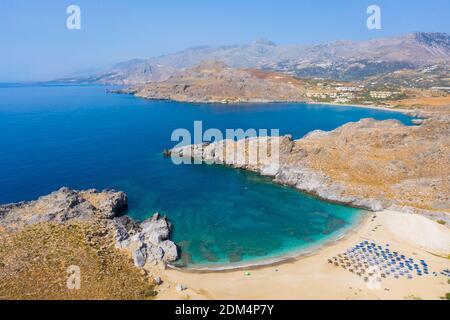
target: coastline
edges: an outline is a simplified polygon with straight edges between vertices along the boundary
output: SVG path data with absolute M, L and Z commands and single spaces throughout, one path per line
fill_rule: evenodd
M 297 101 L 293 100 L 293 101 L 266 100 L 256 101 L 239 101 L 225 102 L 217 100 L 207 101 L 185 101 L 170 99 L 158 99 L 138 96 L 132 93 L 123 92 L 119 92 L 112 90 L 107 93 L 116 94 L 132 95 L 137 98 L 146 100 L 159 101 L 165 101 L 176 102 L 182 104 L 214 105 L 236 105 L 247 106 L 256 105 L 279 104 L 295 104 L 318 105 L 324 105 L 338 107 L 350 107 L 361 108 L 394 112 L 396 112 L 411 116 L 416 111 L 415 109 L 395 108 L 391 108 L 384 106 L 373 105 L 351 104 L 343 104 L 332 102 L 300 101 L 302 100 Z
M 122 88 L 120 89 L 107 89 L 106 92 L 110 94 L 117 94 L 132 95 L 137 98 L 146 100 L 161 101 L 167 101 L 180 103 L 206 105 L 249 105 L 249 106 L 257 104 L 299 104 L 322 105 L 341 107 L 350 107 L 370 109 L 379 110 L 402 113 L 411 116 L 417 109 L 395 108 L 390 108 L 390 107 L 372 104 L 368 105 L 358 104 L 344 104 L 332 102 L 323 102 L 300 100 L 258 100 L 240 101 L 204 100 L 200 100 L 196 101 L 188 100 L 185 101 L 181 100 L 166 98 L 152 98 L 140 96 L 132 92 L 126 91 L 130 88 Z
M 422 214 L 413 213 L 400 206 L 389 206 L 388 209 L 382 205 L 380 209 L 373 208 L 359 226 L 349 230 L 341 237 L 303 254 L 291 255 L 277 261 L 267 260 L 260 263 L 217 269 L 178 270 L 170 269 L 164 272 L 166 286 L 161 288 L 159 299 L 284 299 L 439 299 L 445 295 L 448 289 L 447 278 L 438 274 L 450 266 L 450 235 L 448 227 L 434 221 Z M 390 248 L 410 257 L 430 263 L 432 274 L 426 276 L 418 275 L 414 278 L 402 278 L 398 276 L 380 280 L 375 289 L 368 284 L 366 280 L 346 270 L 329 265 L 330 258 L 345 252 L 364 240 L 383 246 L 392 244 Z M 189 289 L 184 292 L 171 292 L 171 284 L 181 283 Z M 307 192 L 325 201 L 330 200 L 316 192 Z M 338 201 L 334 198 L 334 202 L 348 205 L 347 201 Z M 280 184 L 290 185 L 288 179 Z M 254 167 L 246 170 L 259 172 Z M 295 189 L 306 192 L 295 184 Z
M 270 257 L 253 260 L 247 262 L 223 264 L 219 265 L 194 267 L 190 268 L 177 267 L 170 264 L 166 265 L 168 269 L 174 270 L 187 273 L 202 273 L 229 272 L 245 270 L 255 270 L 282 265 L 291 262 L 298 261 L 306 257 L 311 256 L 316 254 L 325 248 L 333 245 L 338 242 L 346 239 L 359 230 L 370 218 L 374 213 L 367 210 L 361 209 L 359 214 L 361 215 L 352 225 L 332 236 L 324 241 L 308 247 L 296 250 L 291 250 L 283 254 L 274 257 Z
M 371 105 L 349 104 L 343 104 L 328 102 L 309 102 L 309 104 L 320 105 L 327 105 L 339 107 L 350 107 L 361 108 L 379 110 L 394 112 L 402 113 L 409 116 L 413 116 L 413 115 L 416 110 L 414 109 L 394 108 L 390 108 L 385 106 Z
M 448 258 L 442 256 L 445 252 L 438 252 L 432 243 L 440 242 L 450 253 L 450 239 L 448 228 L 419 215 L 386 210 L 381 212 L 369 213 L 359 227 L 348 231 L 342 238 L 309 254 L 277 264 L 237 270 L 229 270 L 210 272 L 191 272 L 169 269 L 159 272 L 164 282 L 160 287 L 157 299 L 222 299 L 226 300 L 263 299 L 408 299 L 414 297 L 425 299 L 438 299 L 449 290 L 446 277 L 429 275 L 412 279 L 401 279 L 388 278 L 383 280 L 379 287 L 372 288 L 360 278 L 346 270 L 330 265 L 326 260 L 364 240 L 369 240 L 381 245 L 390 244 L 391 248 L 418 259 L 426 259 L 432 271 L 438 272 L 450 265 Z M 181 292 L 174 290 L 176 283 L 186 285 L 187 290 Z M 427 244 L 422 246 L 421 241 Z
M 329 286 L 335 286 L 343 290 L 354 281 L 359 285 L 366 285 L 349 273 L 348 282 L 340 282 L 332 277 L 344 277 L 348 276 L 326 267 L 326 260 L 337 253 L 341 252 L 362 239 L 376 239 L 366 235 L 374 225 L 366 218 L 366 220 L 346 231 L 342 236 L 337 236 L 336 240 L 330 240 L 316 248 L 302 253 L 297 251 L 292 258 L 286 255 L 276 261 L 267 261 L 258 265 L 241 266 L 227 270 L 208 270 L 189 272 L 185 270 L 170 270 L 152 272 L 148 274 L 157 275 L 161 273 L 164 283 L 161 287 L 161 299 L 170 296 L 182 299 L 188 298 L 199 299 L 209 296 L 215 299 L 232 299 L 236 296 L 241 299 L 260 298 L 266 298 L 279 299 L 272 295 L 271 290 L 266 281 L 278 292 L 289 291 L 290 297 L 287 292 L 285 297 L 302 298 L 307 299 L 316 297 L 344 298 L 344 296 L 330 294 L 323 296 L 321 291 L 327 290 Z M 418 246 L 415 241 L 416 233 L 406 230 L 404 235 L 398 235 L 394 238 L 400 247 L 406 248 L 411 255 L 416 255 L 420 258 L 433 258 L 432 250 L 427 249 L 428 245 L 439 242 L 445 245 L 450 244 L 450 240 L 433 240 L 433 233 L 427 233 L 431 236 L 424 238 L 425 248 Z M 406 286 L 409 291 L 402 291 L 402 296 L 396 291 L 397 296 L 387 298 L 404 298 L 412 294 L 422 297 L 436 299 L 442 296 L 440 283 L 434 281 L 430 291 L 433 295 L 420 291 L 416 293 L 413 286 Z M 240 281 L 245 281 L 249 277 L 253 278 L 254 274 L 258 276 L 257 284 L 250 283 L 254 296 L 250 296 L 246 291 L 245 286 L 241 286 Z M 395 224 L 399 229 L 403 223 L 408 225 L 408 220 L 396 219 L 395 216 L 390 215 L 383 218 L 384 223 Z M 413 220 L 411 225 L 421 228 L 414 230 L 419 231 L 427 226 L 427 221 L 420 220 L 415 214 Z M 279 274 L 279 271 L 287 268 L 288 277 L 294 281 L 298 280 L 297 285 L 302 287 L 302 291 L 292 285 L 289 281 Z M 449 267 L 448 258 L 439 258 L 434 266 Z M 204 278 L 196 278 L 200 274 L 216 282 L 217 287 L 211 288 Z M 380 243 L 388 241 L 390 235 L 382 234 L 375 240 Z M 180 292 L 175 291 L 176 284 L 186 284 L 188 290 Z M 371 296 L 371 291 L 362 290 L 371 298 L 384 298 L 378 294 Z M 307 292 L 311 287 L 313 292 L 316 287 L 315 296 L 309 296 Z M 229 282 L 237 288 L 223 286 L 222 282 Z M 396 212 L 407 219 L 411 216 L 404 213 Z M 326 201 L 331 201 L 312 193 L 308 193 Z M 432 228 L 441 228 L 437 223 L 433 222 Z M 242 278 L 244 271 L 252 273 L 248 276 L 244 274 L 244 280 Z M 303 282 L 307 283 L 309 287 L 303 288 Z M 371 212 L 366 217 L 375 214 L 384 214 Z M 411 283 L 420 285 L 415 279 Z M 440 254 L 447 255 L 449 250 Z M 444 282 L 443 278 L 439 277 L 439 281 Z M 224 293 L 219 292 L 218 289 L 223 289 Z M 313 267 L 318 265 L 318 271 Z M 328 281 L 320 280 L 324 277 Z M 340 104 L 333 107 L 339 108 Z

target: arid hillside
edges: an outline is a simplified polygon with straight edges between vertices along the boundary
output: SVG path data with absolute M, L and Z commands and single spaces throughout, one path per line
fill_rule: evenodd
M 111 299 L 152 299 L 156 294 L 153 280 L 142 273 L 134 265 L 130 257 L 113 246 L 114 240 L 105 226 L 100 223 L 74 222 L 67 224 L 48 223 L 45 222 L 12 232 L 0 232 L 0 243 L 0 300 L 5 299 Z M 70 275 L 67 271 L 70 266 L 78 266 L 80 270 L 80 289 L 69 289 L 66 284 Z
M 419 126 L 408 127 L 395 120 L 381 121 L 366 119 L 355 123 L 349 123 L 329 133 L 321 132 L 314 133 L 303 139 L 296 141 L 290 154 L 286 157 L 284 165 L 289 166 L 306 165 L 313 170 L 324 174 L 333 182 L 341 184 L 345 188 L 341 191 L 343 197 L 361 197 L 371 199 L 375 199 L 387 207 L 391 205 L 404 206 L 420 209 L 450 212 L 450 124 L 449 120 L 429 119 Z
M 204 62 L 198 66 L 187 70 L 162 82 L 153 82 L 124 91 L 132 93 L 139 97 L 150 99 L 160 99 L 184 102 L 227 103 L 240 102 L 307 101 L 305 94 L 305 83 L 296 78 L 278 73 L 270 73 L 261 71 L 254 69 L 237 69 L 231 68 L 220 62 Z
M 123 214 L 128 204 L 127 196 L 122 192 L 107 190 L 100 192 L 94 190 L 78 191 L 64 188 L 33 201 L 4 205 L 0 205 L 0 299 L 152 299 L 156 294 L 154 277 L 142 267 L 146 265 L 150 267 L 177 259 L 177 247 L 168 239 L 170 232 L 170 222 L 156 214 L 151 218 L 141 223 L 136 222 Z M 69 271 L 73 267 L 79 268 L 79 288 L 68 287 Z

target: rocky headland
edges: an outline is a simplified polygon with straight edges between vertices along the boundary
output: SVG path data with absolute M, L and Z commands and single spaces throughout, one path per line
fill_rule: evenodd
M 450 205 L 450 120 L 449 115 L 431 115 L 418 126 L 406 126 L 395 120 L 379 121 L 372 119 L 364 119 L 358 122 L 346 124 L 330 132 L 315 131 L 298 140 L 293 140 L 291 136 L 250 138 L 237 141 L 226 140 L 209 144 L 187 146 L 170 150 L 167 155 L 178 157 L 201 159 L 206 162 L 225 165 L 258 172 L 263 175 L 272 176 L 275 182 L 291 186 L 324 199 L 376 211 L 387 209 L 425 214 L 437 220 L 449 221 Z M 276 144 L 279 152 L 271 154 L 269 145 Z M 264 157 L 259 156 L 263 146 L 266 153 Z
M 16 232 L 26 227 L 42 223 L 49 223 L 66 224 L 76 221 L 91 223 L 102 223 L 114 238 L 116 248 L 128 250 L 132 256 L 135 265 L 142 268 L 147 264 L 155 264 L 171 262 L 176 260 L 178 256 L 176 245 L 170 239 L 171 224 L 168 220 L 157 213 L 150 218 L 140 223 L 122 214 L 127 208 L 129 202 L 125 193 L 111 190 L 105 190 L 101 192 L 96 190 L 78 191 L 65 188 L 61 189 L 46 196 L 41 197 L 35 201 L 4 205 L 0 206 L 0 228 L 9 232 Z
M 317 78 L 313 79 L 299 78 L 286 73 L 250 68 L 233 68 L 220 61 L 205 61 L 197 66 L 183 70 L 163 81 L 138 84 L 128 88 L 107 91 L 113 93 L 131 94 L 141 98 L 159 100 L 166 100 L 191 103 L 220 103 L 224 104 L 251 103 L 286 103 L 293 102 L 347 104 L 402 110 L 412 110 L 431 106 L 435 108 L 447 107 L 449 101 L 448 90 L 445 89 L 445 78 L 448 73 L 448 67 L 426 68 L 414 71 L 396 72 L 392 74 L 385 74 L 381 77 L 374 77 L 362 82 L 348 82 Z M 430 89 L 432 84 L 441 84 L 440 89 Z M 426 82 L 426 84 L 417 85 L 419 82 Z
M 161 82 L 152 82 L 127 89 L 113 91 L 117 93 L 133 94 L 138 97 L 149 99 L 178 101 L 183 102 L 214 103 L 253 103 L 276 102 L 295 102 L 312 101 L 305 96 L 307 86 L 306 82 L 285 74 L 273 72 L 266 72 L 255 69 L 242 69 L 232 68 L 221 62 L 213 61 L 206 61 L 195 67 L 188 69 Z
M 79 191 L 63 188 L 57 191 L 33 201 L 0 206 L 0 240 L 2 244 L 0 251 L 0 277 L 2 281 L 0 288 L 0 297 L 11 298 L 39 298 L 128 299 L 143 299 L 153 297 L 156 293 L 153 289 L 154 281 L 147 272 L 153 269 L 160 270 L 168 263 L 177 259 L 178 255 L 177 247 L 170 239 L 171 226 L 168 220 L 157 213 L 150 218 L 140 223 L 123 214 L 128 205 L 127 196 L 122 192 L 106 190 L 100 192 L 95 190 Z M 82 273 L 82 291 L 71 291 L 65 288 L 67 274 L 65 268 L 73 265 L 79 266 Z
M 64 188 L 36 200 L 0 206 L 0 299 L 146 299 L 156 296 L 155 285 L 161 283 L 159 270 L 178 257 L 177 247 L 170 239 L 171 226 L 169 221 L 157 214 L 142 222 L 138 222 L 124 215 L 128 205 L 127 195 L 122 192 L 111 190 L 98 191 L 94 190 L 79 191 Z M 237 141 L 228 140 L 207 144 L 187 146 L 170 150 L 167 155 L 205 161 L 258 172 L 271 177 L 278 183 L 288 185 L 330 201 L 335 201 L 375 211 L 389 210 L 422 214 L 449 225 L 450 163 L 450 117 L 443 110 L 440 114 L 422 113 L 420 125 L 406 126 L 395 120 L 379 121 L 368 119 L 346 124 L 330 132 L 315 131 L 298 140 L 293 140 L 291 136 L 250 138 Z M 82 273 L 82 289 L 78 291 L 66 290 L 67 268 L 73 265 L 80 266 Z M 185 280 L 174 277 L 165 288 Z M 422 220 L 419 226 L 414 223 L 406 225 L 421 228 Z M 181 293 L 185 287 L 178 285 Z M 386 225 L 391 219 L 386 216 Z

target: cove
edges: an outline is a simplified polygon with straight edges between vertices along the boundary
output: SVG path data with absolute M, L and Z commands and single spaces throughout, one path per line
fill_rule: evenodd
M 177 265 L 194 268 L 220 266 L 272 259 L 314 247 L 339 236 L 358 222 L 361 216 L 360 210 L 325 202 L 289 188 L 273 184 L 269 178 L 261 177 L 254 173 L 219 166 L 197 165 L 176 166 L 162 155 L 162 151 L 176 144 L 169 139 L 173 130 L 180 128 L 192 129 L 194 121 L 203 121 L 203 128 L 234 129 L 280 129 L 280 134 L 291 134 L 297 139 L 315 129 L 331 130 L 347 122 L 369 117 L 380 119 L 396 119 L 411 125 L 411 119 L 401 113 L 350 107 L 300 104 L 206 105 L 144 100 L 126 95 L 106 94 L 106 86 L 76 86 L 0 85 L 0 204 L 34 199 L 64 186 L 77 189 L 110 188 L 125 191 L 129 197 L 129 215 L 141 221 L 157 211 L 168 216 L 173 225 L 173 240 L 182 248 L 182 256 Z

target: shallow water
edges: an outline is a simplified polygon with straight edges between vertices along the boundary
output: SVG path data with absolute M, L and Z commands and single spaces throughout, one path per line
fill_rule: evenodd
M 289 188 L 275 185 L 268 178 L 260 177 L 256 174 L 219 166 L 195 165 L 175 166 L 170 160 L 162 157 L 162 150 L 176 145 L 170 139 L 172 131 L 177 128 L 193 129 L 194 120 L 202 120 L 204 130 L 209 128 L 280 129 L 280 134 L 292 134 L 296 139 L 315 129 L 331 130 L 347 122 L 369 117 L 380 119 L 394 118 L 410 125 L 410 118 L 398 113 L 360 108 L 297 104 L 240 105 L 202 105 L 143 100 L 127 95 L 106 94 L 104 86 L 20 86 L 0 85 L 0 203 L 31 200 L 65 186 L 78 189 L 95 188 L 113 188 L 127 192 L 130 200 L 129 215 L 141 221 L 157 211 L 168 216 L 174 225 L 173 239 L 182 247 L 184 263 L 192 266 L 234 263 L 274 257 L 314 245 L 336 236 L 356 223 L 360 215 L 358 210 L 321 201 Z

